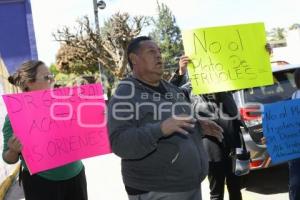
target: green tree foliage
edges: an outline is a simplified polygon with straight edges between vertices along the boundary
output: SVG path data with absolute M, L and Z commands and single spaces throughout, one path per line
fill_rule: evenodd
M 59 73 L 59 71 L 56 66 L 55 64 L 51 64 L 49 68 L 50 72 L 55 76 Z
M 178 66 L 178 62 L 177 58 L 183 54 L 183 50 L 182 37 L 179 27 L 177 26 L 175 17 L 172 13 L 168 6 L 164 4 L 157 1 L 158 19 L 153 19 L 154 27 L 154 31 L 150 33 L 150 35 L 159 45 L 161 49 L 163 59 L 164 59 L 166 71 L 167 70 L 169 69 L 172 70 Z

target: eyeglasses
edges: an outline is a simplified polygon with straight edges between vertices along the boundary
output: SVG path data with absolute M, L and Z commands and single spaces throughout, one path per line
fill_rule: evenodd
M 44 81 L 53 81 L 54 79 L 54 75 L 53 74 L 50 74 L 46 75 L 39 79 L 35 79 L 37 80 Z
M 44 80 L 48 81 L 49 80 L 54 80 L 54 75 L 53 74 L 49 74 L 43 77 L 44 79 Z

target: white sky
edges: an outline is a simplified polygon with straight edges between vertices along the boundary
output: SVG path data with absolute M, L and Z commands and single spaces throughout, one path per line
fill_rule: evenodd
M 297 0 L 158 0 L 169 6 L 176 18 L 178 24 L 181 29 L 187 29 L 212 26 L 258 22 L 264 22 L 267 30 L 276 27 L 288 27 L 294 23 L 300 23 L 300 12 L 298 8 Z M 59 28 L 66 25 L 71 27 L 75 25 L 75 20 L 85 15 L 89 16 L 92 22 L 94 22 L 93 4 L 93 0 L 53 0 L 49 1 L 43 0 L 31 0 L 33 17 L 38 51 L 39 59 L 45 61 L 49 65 L 55 62 L 55 55 L 59 47 L 58 43 L 53 40 L 52 33 Z M 99 10 L 99 18 L 100 24 L 111 15 L 118 11 L 127 12 L 132 15 L 141 15 L 156 16 L 156 0 L 105 0 L 107 5 L 105 10 Z

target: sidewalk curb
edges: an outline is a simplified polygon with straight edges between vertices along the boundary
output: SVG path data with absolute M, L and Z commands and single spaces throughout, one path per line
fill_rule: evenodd
M 11 186 L 19 172 L 20 166 L 20 164 L 18 164 L 15 169 L 13 173 L 10 175 L 1 183 L 0 188 L 0 200 L 3 200 L 6 194 L 6 193 Z

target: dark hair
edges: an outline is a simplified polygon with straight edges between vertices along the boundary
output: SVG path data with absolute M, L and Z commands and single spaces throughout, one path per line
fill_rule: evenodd
M 41 61 L 35 60 L 31 60 L 24 62 L 19 68 L 16 72 L 8 77 L 8 81 L 12 84 L 18 87 L 23 91 L 28 91 L 27 83 L 31 82 L 35 82 L 36 80 L 37 69 L 39 66 L 45 64 Z
M 296 69 L 294 73 L 294 79 L 297 89 L 300 89 L 300 69 Z
M 129 44 L 127 48 L 127 57 L 130 68 L 133 69 L 133 65 L 129 57 L 130 53 L 136 53 L 139 48 L 139 44 L 143 41 L 153 40 L 150 38 L 152 37 L 144 36 L 139 36 L 141 37 L 134 38 Z

